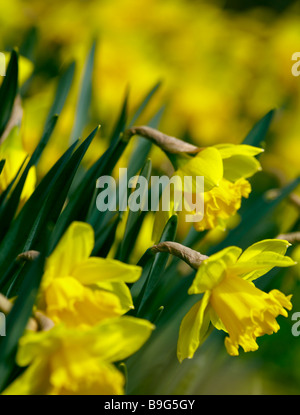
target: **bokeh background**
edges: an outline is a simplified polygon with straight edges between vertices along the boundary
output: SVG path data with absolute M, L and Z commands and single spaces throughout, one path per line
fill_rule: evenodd
M 24 145 L 28 153 L 32 151 L 42 131 L 61 71 L 72 61 L 76 61 L 75 83 L 59 121 L 49 149 L 45 151 L 39 173 L 43 175 L 68 145 L 74 122 L 82 72 L 93 41 L 97 39 L 91 105 L 84 134 L 101 123 L 100 135 L 87 155 L 87 164 L 105 149 L 106 137 L 110 134 L 122 105 L 125 95 L 129 90 L 129 108 L 133 110 L 152 86 L 161 80 L 161 86 L 141 122 L 146 122 L 163 107 L 159 128 L 164 132 L 203 146 L 223 142 L 240 143 L 255 123 L 273 108 L 277 109 L 269 134 L 265 152 L 261 158 L 264 171 L 275 175 L 283 184 L 299 176 L 300 130 L 300 78 L 292 75 L 292 54 L 300 50 L 300 2 L 289 0 L 227 0 L 74 0 L 70 1 L 10 0 L 1 4 L 0 25 L 0 51 L 9 51 L 15 46 L 27 59 L 27 76 L 21 87 L 24 111 L 22 127 Z M 230 393 L 298 393 L 300 389 L 300 339 L 291 335 L 291 320 L 284 321 L 275 344 L 268 337 L 260 342 L 265 345 L 252 355 L 243 355 L 238 359 L 228 358 L 218 345 L 221 341 L 216 333 L 192 362 L 186 363 L 183 369 L 171 362 L 167 371 L 161 370 L 159 344 L 154 348 L 157 359 L 157 369 L 150 371 L 152 378 L 136 378 L 140 386 L 131 392 L 142 393 Z M 300 269 L 296 267 L 285 275 L 284 288 L 294 288 Z M 282 223 L 289 222 L 289 213 L 295 219 L 296 213 L 289 210 L 276 219 Z M 146 366 L 151 358 L 146 349 L 140 362 Z M 153 151 L 153 162 L 161 165 L 161 153 Z

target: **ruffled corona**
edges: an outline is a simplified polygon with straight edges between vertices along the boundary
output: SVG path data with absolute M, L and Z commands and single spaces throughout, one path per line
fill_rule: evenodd
M 290 300 L 291 296 L 286 296 L 277 290 L 273 290 L 268 294 L 256 288 L 253 284 L 246 281 L 239 277 L 231 275 L 224 278 L 212 291 L 210 299 L 210 303 L 214 310 L 221 320 L 230 336 L 225 338 L 225 345 L 227 350 L 230 355 L 239 355 L 238 349 L 240 345 L 245 352 L 254 351 L 258 349 L 256 338 L 267 334 L 276 333 L 280 328 L 276 320 L 279 315 L 288 316 L 286 309 L 291 310 L 292 306 Z
M 197 231 L 203 231 L 209 229 L 213 229 L 218 226 L 225 227 L 226 220 L 235 214 L 241 208 L 242 197 L 247 198 L 251 191 L 251 185 L 247 180 L 242 178 L 233 183 L 223 178 L 220 183 L 220 185 L 205 193 L 204 194 L 204 218 L 199 222 L 194 223 L 194 226 Z

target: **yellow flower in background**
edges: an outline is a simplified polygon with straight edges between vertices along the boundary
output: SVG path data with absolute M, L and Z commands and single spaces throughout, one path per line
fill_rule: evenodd
M 141 267 L 133 265 L 128 265 L 116 260 L 97 257 L 90 257 L 94 246 L 94 230 L 89 224 L 82 222 L 73 222 L 67 230 L 57 246 L 46 262 L 45 271 L 42 282 L 37 307 L 56 323 L 62 322 L 68 327 L 90 326 L 94 325 L 105 319 L 122 315 L 133 307 L 131 295 L 127 283 L 134 283 L 141 276 Z
M 225 344 L 228 354 L 235 356 L 239 354 L 239 345 L 243 348 L 245 352 L 258 350 L 256 338 L 266 334 L 271 334 L 278 331 L 280 327 L 276 321 L 276 316 L 281 315 L 287 317 L 286 309 L 291 310 L 292 306 L 290 300 L 291 296 L 287 296 L 275 289 L 267 294 L 254 286 L 253 281 L 268 272 L 274 267 L 286 267 L 295 265 L 294 261 L 285 255 L 287 249 L 290 244 L 283 240 L 264 240 L 252 245 L 243 252 L 239 247 L 229 247 L 211 256 L 202 263 L 188 292 L 190 294 L 203 294 L 202 299 L 193 306 L 183 319 L 180 328 L 177 352 L 179 361 L 192 357 L 197 349 L 205 339 L 211 322 L 217 329 L 226 331 L 229 336 L 225 338 Z
M 122 361 L 137 351 L 147 341 L 154 327 L 149 321 L 131 317 L 119 317 L 103 322 L 88 330 L 83 330 L 68 329 L 61 324 L 48 331 L 34 333 L 29 331 L 21 338 L 16 360 L 19 366 L 24 367 L 29 366 L 22 375 L 15 380 L 3 393 L 9 395 L 119 395 L 124 393 L 125 380 L 123 375 L 112 363 Z
M 9 134 L 5 139 L 0 145 L 0 159 L 5 161 L 3 169 L 0 175 L 0 193 L 2 193 L 10 184 L 17 174 L 21 168 L 27 157 L 29 156 L 24 149 L 23 146 L 21 137 L 19 127 L 14 127 Z M 36 174 L 35 167 L 31 167 L 28 174 L 25 184 L 23 188 L 20 200 L 20 205 L 23 205 L 33 192 L 35 188 L 36 182 Z
M 160 127 L 174 135 L 188 131 L 198 145 L 205 146 L 230 140 L 237 143 L 245 136 L 256 121 L 273 108 L 281 108 L 286 103 L 284 115 L 276 120 L 276 136 L 269 145 L 269 151 L 264 157 L 264 163 L 284 171 L 290 177 L 296 177 L 298 166 L 297 151 L 290 151 L 291 146 L 298 150 L 298 122 L 300 85 L 297 78 L 291 75 L 291 57 L 298 48 L 300 37 L 297 9 L 292 6 L 278 15 L 269 8 L 255 8 L 232 14 L 231 10 L 223 7 L 223 2 L 202 0 L 196 2 L 148 0 L 137 5 L 133 0 L 113 0 L 109 2 L 98 2 L 94 0 L 86 2 L 84 11 L 80 0 L 65 0 L 63 9 L 57 0 L 42 6 L 39 0 L 30 1 L 12 0 L 4 6 L 0 27 L 0 49 L 5 50 L 6 45 L 21 44 L 30 28 L 37 27 L 40 40 L 40 48 L 49 51 L 53 60 L 57 60 L 59 65 L 74 59 L 82 69 L 92 36 L 98 36 L 102 43 L 96 58 L 94 82 L 95 108 L 100 111 L 96 115 L 96 123 L 105 124 L 109 129 L 113 127 L 112 113 L 120 106 L 123 92 L 129 84 L 131 89 L 131 106 L 136 105 L 152 85 L 160 79 L 164 82 L 163 99 L 168 101 L 169 107 Z M 60 142 L 72 128 L 73 107 L 76 103 L 76 98 L 69 101 L 56 130 L 57 143 L 52 153 L 58 148 L 60 153 Z M 34 111 L 27 116 L 28 127 L 25 132 L 27 143 L 41 130 L 44 114 L 39 111 Z M 31 90 L 41 92 L 41 83 L 39 78 Z M 87 132 L 96 124 L 91 120 L 93 124 L 87 127 Z M 49 98 L 47 109 L 52 104 Z M 44 78 L 49 82 L 49 75 Z
M 227 220 L 237 212 L 241 206 L 242 198 L 247 198 L 251 191 L 251 185 L 246 179 L 252 176 L 261 169 L 260 162 L 254 157 L 261 153 L 263 149 L 247 145 L 220 144 L 213 147 L 218 150 L 221 156 L 223 165 L 223 176 L 218 185 L 214 187 L 209 191 L 204 194 L 204 218 L 199 222 L 195 223 L 195 230 L 202 231 L 208 229 L 213 229 L 218 226 L 225 228 Z
M 213 229 L 219 226 L 224 229 L 227 220 L 231 217 L 236 214 L 241 205 L 242 197 L 247 198 L 251 191 L 251 186 L 247 179 L 261 169 L 260 162 L 254 157 L 264 151 L 257 147 L 246 145 L 221 144 L 200 150 L 194 157 L 182 158 L 178 159 L 180 166 L 174 173 L 172 177 L 176 176 L 180 178 L 183 185 L 185 177 L 192 177 L 194 182 L 196 177 L 204 176 L 204 211 L 202 220 L 198 222 L 194 222 L 194 226 L 197 231 L 202 231 L 208 229 Z M 178 211 L 178 207 L 173 198 L 170 211 L 163 211 L 160 205 L 160 209 L 156 214 L 153 233 L 153 239 L 158 240 L 161 230 L 169 218 Z M 186 188 L 183 189 L 183 197 L 189 193 L 195 193 L 196 186 L 193 182 L 192 189 Z M 184 203 L 180 205 L 184 208 Z

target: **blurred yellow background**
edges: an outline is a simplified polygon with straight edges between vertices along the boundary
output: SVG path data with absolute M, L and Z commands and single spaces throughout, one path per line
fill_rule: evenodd
M 157 103 L 168 103 L 160 128 L 166 133 L 183 137 L 188 134 L 197 144 L 204 145 L 220 142 L 241 142 L 253 124 L 272 108 L 280 109 L 271 129 L 274 135 L 262 160 L 266 168 L 280 168 L 289 179 L 299 173 L 298 151 L 299 147 L 300 78 L 292 76 L 292 54 L 300 49 L 299 3 L 295 2 L 279 12 L 269 7 L 253 7 L 242 11 L 226 7 L 226 1 L 143 0 L 139 2 L 134 0 L 38 1 L 12 0 L 3 4 L 0 19 L 1 48 L 6 49 L 20 45 L 29 29 L 34 26 L 38 34 L 37 50 L 34 58 L 36 75 L 35 80 L 27 92 L 25 104 L 24 137 L 29 152 L 37 140 L 54 92 L 56 78 L 63 65 L 75 58 L 77 65 L 76 76 L 79 83 L 83 66 L 93 39 L 98 39 L 93 84 L 93 104 L 89 129 L 100 123 L 102 127 L 101 134 L 105 136 L 115 120 L 127 87 L 130 87 L 130 107 L 134 107 L 149 89 L 160 79 L 163 83 Z M 78 90 L 73 88 L 72 95 L 61 117 L 56 135 L 59 142 L 71 133 Z M 59 156 L 54 151 L 53 155 L 48 152 L 48 158 Z
M 278 110 L 269 133 L 266 151 L 260 160 L 265 171 L 279 170 L 283 183 L 300 175 L 300 77 L 292 76 L 292 55 L 300 50 L 300 2 L 284 0 L 273 1 L 145 0 L 66 0 L 62 1 L 10 0 L 1 4 L 0 25 L 0 51 L 8 51 L 18 46 L 22 55 L 29 33 L 36 38 L 36 49 L 28 52 L 33 64 L 33 78 L 23 91 L 24 116 L 22 126 L 22 133 L 25 149 L 31 153 L 39 139 L 54 96 L 59 74 L 72 60 L 76 61 L 75 82 L 50 143 L 44 154 L 39 173 L 43 175 L 68 145 L 74 122 L 83 68 L 93 40 L 97 39 L 90 118 L 83 135 L 88 134 L 96 125 L 101 124 L 100 136 L 92 145 L 88 153 L 90 161 L 98 157 L 106 147 L 106 140 L 112 129 L 119 113 L 127 88 L 130 92 L 129 105 L 132 112 L 146 93 L 160 80 L 162 85 L 141 122 L 145 122 L 165 104 L 166 106 L 159 128 L 167 134 L 190 140 L 201 146 L 223 142 L 240 143 L 255 123 L 274 107 Z M 219 379 L 223 391 L 232 390 L 220 376 L 223 372 L 215 369 L 218 374 L 210 379 Z M 236 369 L 234 362 L 232 379 L 243 378 L 243 364 Z M 252 382 L 254 393 L 258 387 L 257 379 L 246 374 L 247 386 Z M 205 379 L 203 392 L 212 391 L 214 387 Z M 153 163 L 161 163 L 161 152 L 155 153 Z M 151 218 L 145 225 L 147 234 L 152 225 Z M 141 247 L 141 253 L 149 246 L 147 241 Z M 299 339 L 292 339 L 295 351 Z M 285 367 L 284 356 L 279 364 Z M 280 390 L 285 390 L 284 378 Z M 268 391 L 269 385 L 260 387 Z M 198 363 L 200 372 L 202 362 Z

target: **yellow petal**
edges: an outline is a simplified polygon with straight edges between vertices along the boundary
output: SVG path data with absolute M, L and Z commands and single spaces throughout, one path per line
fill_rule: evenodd
M 21 375 L 13 382 L 8 386 L 2 394 L 5 395 L 30 395 L 47 394 L 50 390 L 50 386 L 48 381 L 50 374 L 48 362 L 44 360 L 44 356 L 41 356 L 36 359 L 34 363 L 29 366 L 22 375 Z
M 134 309 L 134 306 L 130 290 L 129 288 L 125 282 L 102 282 L 97 284 L 97 287 L 110 292 L 117 296 L 120 301 L 120 306 L 122 310 L 122 314 L 124 314 L 131 309 Z
M 40 331 L 38 332 L 26 331 L 19 341 L 19 346 L 16 359 L 18 366 L 24 367 L 30 365 L 32 362 L 34 360 L 40 356 L 47 355 L 56 349 L 60 342 L 60 338 L 64 335 L 65 328 L 62 326 L 56 326 L 48 331 Z
M 210 323 L 209 313 L 207 312 L 207 308 L 210 296 L 210 293 L 206 292 L 202 299 L 193 306 L 185 316 L 182 321 L 180 327 L 177 349 L 177 356 L 179 361 L 182 362 L 186 358 L 192 358 L 195 352 L 202 342 L 207 331 Z
M 224 249 L 217 253 L 212 255 L 202 263 L 197 272 L 194 280 L 188 292 L 190 294 L 195 294 L 204 292 L 208 290 L 211 290 L 222 281 L 226 274 L 227 268 L 235 263 L 242 251 L 240 248 L 232 246 Z
M 183 182 L 185 176 L 195 177 L 196 176 L 204 176 L 204 192 L 208 191 L 214 187 L 219 185 L 219 183 L 223 176 L 223 164 L 221 156 L 219 152 L 216 148 L 212 147 L 208 147 L 203 150 L 199 152 L 196 156 L 191 158 L 188 162 L 178 169 L 174 174 L 179 176 Z
M 69 343 L 66 347 L 61 349 L 51 357 L 51 372 L 50 381 L 52 388 L 50 394 L 55 395 L 119 395 L 124 393 L 124 386 L 125 382 L 123 374 L 117 370 L 115 366 L 99 359 L 98 356 L 92 355 L 86 351 L 84 347 L 79 343 L 78 347 Z
M 84 286 L 72 277 L 54 279 L 45 292 L 46 308 L 47 315 L 56 323 L 62 322 L 69 327 L 77 327 L 81 325 L 85 325 L 92 326 L 105 319 L 122 315 L 123 312 L 119 298 L 114 294 L 110 292 L 98 289 L 94 290 Z
M 239 155 L 250 156 L 252 157 L 265 151 L 263 150 L 265 149 L 244 144 L 239 145 L 231 144 L 218 144 L 213 147 L 217 148 L 221 155 L 223 160 L 224 159 L 229 158 L 235 155 Z
M 241 178 L 248 178 L 254 175 L 257 171 L 261 170 L 261 166 L 259 162 L 256 158 L 247 156 L 242 154 L 243 155 L 235 155 L 227 159 L 223 159 L 224 174 L 224 178 L 233 182 Z
M 72 270 L 79 264 L 87 259 L 91 254 L 94 244 L 94 232 L 92 227 L 88 223 L 80 222 L 73 222 L 69 227 L 63 236 L 53 252 L 47 260 L 46 265 L 46 270 L 51 269 L 52 276 L 56 278 L 60 276 L 64 276 L 71 275 Z
M 238 275 L 249 281 L 252 281 L 271 270 L 274 266 L 283 267 L 287 267 L 297 264 L 289 257 L 285 256 L 287 249 L 290 245 L 288 241 L 276 239 L 267 239 L 254 244 L 245 250 L 240 257 L 237 262 L 233 267 L 233 272 Z
M 132 283 L 138 280 L 141 276 L 142 268 L 135 265 L 126 264 L 120 261 L 108 258 L 91 257 L 76 266 L 72 271 L 71 275 L 80 282 L 85 285 L 96 284 L 102 282 L 123 282 Z
M 144 343 L 148 340 L 154 328 L 153 324 L 146 320 L 127 316 L 117 318 L 108 320 L 103 322 L 93 329 L 93 333 L 96 337 L 94 342 L 90 343 L 90 346 L 94 353 L 100 355 L 106 361 L 111 362 L 123 360 L 131 355 L 141 348 Z
M 94 354 L 90 345 L 94 342 L 95 332 L 89 330 L 67 329 L 63 326 L 57 326 L 47 332 L 42 332 L 27 334 L 21 339 L 17 359 L 19 365 L 24 366 L 30 365 L 21 376 L 6 389 L 5 394 L 33 395 L 60 394 L 64 395 L 81 394 L 96 395 L 109 394 L 124 394 L 124 376 L 111 364 L 103 360 L 99 354 Z
M 211 322 L 213 325 L 217 330 L 221 330 L 225 332 L 227 332 L 227 330 L 220 318 L 217 314 L 213 308 L 214 307 L 210 307 L 209 311 L 210 313 L 210 318 Z

